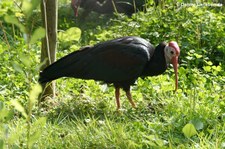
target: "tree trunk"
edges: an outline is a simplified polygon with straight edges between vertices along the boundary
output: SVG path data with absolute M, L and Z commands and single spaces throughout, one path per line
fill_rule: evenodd
M 56 58 L 57 40 L 57 25 L 58 19 L 57 21 L 58 16 L 58 12 L 57 8 L 58 0 L 41 0 L 41 11 L 42 15 L 43 25 L 46 30 L 46 34 L 45 38 L 42 39 L 41 60 L 41 63 L 45 62 L 41 69 L 42 70 L 49 65 L 54 62 Z M 54 97 L 55 95 L 55 84 L 54 82 L 50 82 L 52 83 L 42 84 L 43 90 L 42 97 L 41 95 L 40 101 L 42 101 L 47 97 Z

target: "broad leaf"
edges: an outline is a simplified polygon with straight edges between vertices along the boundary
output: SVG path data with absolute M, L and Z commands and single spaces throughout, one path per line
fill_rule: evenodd
M 23 9 L 23 11 L 26 15 L 28 17 L 33 13 L 31 12 L 37 8 L 38 5 L 39 7 L 40 1 L 41 0 L 23 0 L 22 11 Z
M 11 104 L 14 106 L 17 111 L 21 112 L 22 115 L 26 118 L 27 118 L 27 115 L 23 106 L 16 100 L 11 100 Z
M 200 119 L 196 118 L 192 120 L 191 119 L 191 123 L 195 126 L 196 130 L 198 130 L 203 129 L 204 125 L 202 121 Z
M 183 128 L 182 131 L 186 137 L 190 138 L 191 137 L 197 134 L 197 132 L 194 126 L 195 125 L 188 123 L 190 124 L 186 124 Z
M 29 95 L 30 102 L 30 106 L 32 107 L 37 99 L 39 95 L 42 91 L 42 89 L 40 85 L 39 84 L 35 84 L 37 85 L 32 86 L 32 88 Z
M 68 42 L 69 41 L 77 41 L 79 40 L 81 35 L 81 31 L 80 29 L 76 27 L 71 27 L 73 28 L 70 28 L 64 32 L 59 32 L 58 36 L 59 40 Z
M 33 34 L 30 41 L 31 44 L 36 42 L 37 40 L 42 38 L 45 37 L 45 29 L 41 27 L 40 27 L 36 29 Z
M 19 28 L 21 32 L 25 33 L 25 26 L 19 22 L 17 18 L 14 16 L 8 15 L 7 14 L 4 18 L 7 23 L 15 24 L 18 28 L 19 26 Z

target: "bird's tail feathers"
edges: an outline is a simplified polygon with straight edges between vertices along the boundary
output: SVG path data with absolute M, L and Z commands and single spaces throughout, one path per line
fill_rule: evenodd
M 90 46 L 88 46 L 81 48 L 81 49 L 70 54 L 64 57 L 53 63 L 49 66 L 45 68 L 42 72 L 40 72 L 39 82 L 42 83 L 46 83 L 52 81 L 61 77 L 68 77 L 72 70 L 73 72 L 76 68 L 76 65 L 79 65 L 79 60 L 84 57 L 84 56 L 87 50 L 91 48 Z

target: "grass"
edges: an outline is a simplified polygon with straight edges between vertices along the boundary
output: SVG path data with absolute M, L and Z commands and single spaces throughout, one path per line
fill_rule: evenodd
M 132 109 L 124 94 L 122 100 L 123 109 L 119 112 L 115 111 L 116 107 L 111 86 L 103 93 L 101 85 L 92 81 L 73 80 L 71 79 L 58 81 L 63 84 L 73 84 L 79 82 L 87 85 L 84 92 L 74 96 L 73 93 L 61 91 L 58 95 L 56 100 L 52 100 L 46 101 L 46 107 L 41 109 L 41 113 L 34 115 L 34 118 L 42 116 L 47 117 L 47 121 L 45 125 L 41 126 L 32 126 L 32 134 L 36 131 L 41 132 L 40 138 L 34 142 L 33 147 L 38 148 L 223 148 L 225 136 L 224 132 L 225 128 L 224 121 L 225 121 L 224 112 L 224 103 L 222 99 L 224 99 L 224 94 L 223 90 L 213 90 L 205 88 L 203 95 L 201 84 L 195 86 L 194 90 L 185 90 L 174 93 L 171 91 L 164 91 L 159 87 L 157 94 L 154 89 L 148 89 L 159 85 L 158 82 L 164 78 L 168 77 L 165 75 L 144 80 L 138 79 L 138 87 L 133 87 L 133 94 L 138 107 L 137 109 Z M 24 131 L 26 124 L 22 118 L 11 121 L 9 125 L 9 136 L 8 140 L 14 140 L 14 146 L 23 147 L 24 135 Z M 182 131 L 183 127 L 189 123 L 193 123 L 196 127 L 198 133 L 190 138 L 185 137 Z M 151 81 L 151 87 L 144 89 L 147 81 Z M 16 134 L 18 141 L 15 141 L 10 134 Z M 71 88 L 69 92 L 76 92 L 76 88 Z M 197 77 L 203 77 L 201 74 Z
M 179 73 L 179 90 L 174 94 L 174 75 L 170 67 L 164 75 L 142 79 L 140 78 L 132 88 L 132 94 L 138 109 L 132 108 L 123 91 L 121 98 L 122 109 L 118 112 L 116 106 L 113 87 L 91 80 L 87 81 L 78 79 L 57 79 L 57 96 L 53 99 L 49 98 L 38 108 L 37 101 L 38 88 L 37 83 L 40 52 L 40 42 L 29 46 L 29 51 L 23 37 L 16 31 L 15 35 L 10 35 L 12 27 L 5 23 L 4 33 L 8 36 L 9 46 L 4 38 L 0 37 L 0 63 L 1 68 L 0 81 L 0 149 L 5 148 L 108 148 L 185 148 L 225 148 L 225 94 L 224 47 L 222 41 L 224 37 L 224 23 L 225 17 L 220 9 L 211 9 L 191 7 L 183 10 L 168 6 L 165 10 L 151 8 L 145 13 L 140 12 L 129 18 L 122 15 L 112 18 L 101 16 L 102 20 L 98 22 L 94 21 L 98 15 L 93 13 L 85 24 L 79 21 L 75 23 L 69 19 L 63 18 L 60 22 L 60 30 L 75 26 L 80 28 L 83 34 L 80 41 L 60 41 L 58 58 L 87 44 L 92 44 L 120 36 L 135 35 L 150 39 L 152 43 L 157 43 L 161 40 L 177 40 L 181 46 L 181 51 Z M 183 20 L 176 24 L 176 19 Z M 182 21 L 186 22 L 183 28 Z M 198 27 L 202 27 L 202 33 Z M 158 19 L 159 14 L 162 19 Z

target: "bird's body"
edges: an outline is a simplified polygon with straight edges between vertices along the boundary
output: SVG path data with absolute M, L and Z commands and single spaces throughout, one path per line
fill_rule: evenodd
M 107 83 L 111 83 L 118 84 L 122 87 L 133 84 L 138 77 L 142 76 L 153 75 L 157 75 L 157 71 L 152 71 L 148 72 L 148 67 L 153 67 L 149 69 L 156 69 L 159 67 L 154 67 L 153 63 L 151 63 L 151 59 L 154 53 L 155 49 L 149 42 L 141 38 L 137 37 L 124 37 L 118 39 L 112 40 L 98 44 L 92 47 L 91 46 L 85 47 L 66 56 L 56 62 L 50 66 L 41 73 L 40 82 L 48 82 L 56 79 L 62 77 L 71 77 L 83 79 L 93 79 L 99 81 L 103 81 Z M 152 58 L 158 60 L 164 68 L 162 71 L 166 70 L 166 62 L 158 58 Z M 156 51 L 158 52 L 163 52 L 163 48 Z M 154 65 L 158 66 L 157 60 Z
M 71 0 L 71 4 L 74 11 L 75 16 L 78 16 L 78 7 L 84 8 L 87 14 L 91 12 L 92 11 L 103 14 L 111 14 L 114 12 L 123 13 L 128 15 L 131 16 L 131 15 L 139 10 L 143 10 L 144 6 L 146 2 L 145 0 L 107 0 Z
M 134 107 L 134 104 L 131 98 L 130 91 L 130 86 L 136 81 L 138 77 L 152 76 L 162 74 L 166 70 L 167 66 L 167 62 L 165 58 L 164 50 L 167 45 L 164 43 L 159 44 L 156 48 L 146 40 L 142 38 L 138 37 L 128 36 L 100 43 L 94 46 L 87 46 L 64 57 L 49 66 L 40 73 L 40 77 L 39 82 L 44 83 L 57 79 L 61 77 L 70 77 L 84 79 L 92 79 L 98 81 L 103 81 L 107 83 L 113 83 L 116 89 L 116 96 L 120 95 L 119 94 L 119 88 L 122 88 L 126 91 L 128 98 Z M 118 109 L 120 106 L 118 104 L 119 100 L 117 96 L 117 103 Z

